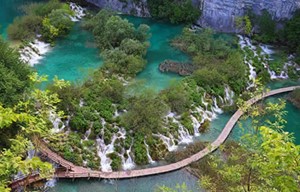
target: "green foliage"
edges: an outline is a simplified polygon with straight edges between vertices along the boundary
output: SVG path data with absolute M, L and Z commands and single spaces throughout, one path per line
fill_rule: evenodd
M 200 11 L 196 8 L 193 5 L 191 0 L 178 0 L 180 1 L 174 0 L 167 0 L 163 1 L 157 0 L 148 0 L 147 2 L 150 10 L 151 16 L 158 19 L 163 19 L 168 20 L 172 23 L 191 23 L 198 19 L 200 15 Z
M 299 108 L 300 108 L 300 90 L 299 88 L 295 90 L 289 94 L 288 98 L 293 104 Z
M 73 22 L 71 21 L 70 16 L 74 14 L 70 8 L 68 4 L 62 3 L 57 0 L 51 0 L 51 1 L 40 3 L 33 3 L 26 5 L 22 8 L 25 13 L 25 15 L 21 17 L 17 17 L 14 21 L 8 28 L 8 35 L 10 39 L 15 40 L 30 40 L 36 37 L 36 34 L 42 34 L 45 41 L 52 42 L 56 38 L 67 34 L 73 26 Z
M 146 63 L 146 61 L 140 56 L 131 55 L 127 55 L 124 51 L 117 48 L 118 49 L 114 49 L 103 52 L 103 54 L 102 55 L 105 61 L 104 64 L 104 68 L 107 69 L 110 73 L 115 74 L 126 74 L 132 76 L 133 76 L 143 69 Z
M 175 188 L 175 189 L 170 188 L 165 186 L 161 186 L 156 189 L 156 192 L 193 192 L 190 190 L 188 190 L 187 186 L 184 182 L 182 185 L 177 184 Z
M 144 145 L 145 135 L 143 134 L 136 134 L 134 138 L 133 148 L 134 156 L 134 161 L 139 165 L 144 165 L 148 163 L 147 153 L 145 143 Z
M 25 91 L 31 84 L 28 76 L 31 72 L 28 66 L 23 62 L 19 58 L 19 54 L 8 46 L 7 42 L 6 44 L 0 37 L 0 102 L 5 106 L 11 106 L 16 103 L 22 98 Z
M 248 35 L 251 35 L 252 31 L 252 24 L 250 19 L 249 16 L 245 15 L 247 16 L 236 17 L 235 20 L 236 27 L 242 31 L 244 33 Z
M 137 133 L 142 133 L 145 135 L 149 135 L 153 132 L 154 133 L 159 131 L 162 127 L 163 122 L 163 118 L 166 113 L 168 109 L 166 105 L 162 100 L 162 99 L 153 93 L 148 91 L 148 92 L 143 93 L 139 96 L 133 97 L 135 98 L 131 98 L 132 101 L 127 113 L 125 114 L 124 115 L 122 120 L 126 126 L 136 134 Z
M 191 32 L 187 29 L 184 29 L 182 35 L 181 35 L 172 41 L 172 45 L 189 54 L 193 57 L 193 65 L 195 70 L 192 76 L 198 86 L 203 87 L 209 94 L 218 95 L 223 95 L 224 91 L 224 85 L 229 85 L 233 91 L 239 93 L 243 91 L 248 80 L 246 74 L 247 69 L 243 62 L 243 58 L 242 53 L 232 46 L 236 44 L 229 41 L 228 43 L 221 38 L 216 38 L 215 35 L 211 29 L 205 29 L 199 33 L 195 33 Z
M 300 148 L 293 143 L 291 139 L 291 135 L 281 131 L 285 122 L 284 118 L 285 112 L 281 111 L 285 106 L 283 102 L 274 104 L 268 103 L 264 110 L 259 109 L 258 107 L 250 108 L 248 113 L 253 118 L 253 127 L 251 131 L 243 136 L 239 145 L 234 145 L 222 149 L 222 153 L 226 155 L 226 159 L 215 155 L 205 162 L 200 162 L 198 169 L 207 167 L 196 172 L 200 175 L 201 186 L 210 191 L 217 191 L 221 190 L 230 191 L 243 191 L 244 188 L 248 191 L 298 191 L 299 187 L 299 167 L 298 162 L 294 160 L 299 158 L 300 152 Z M 267 120 L 260 121 L 261 117 L 267 115 Z M 218 177 L 218 183 L 211 182 Z M 268 122 L 262 126 L 261 122 Z
M 94 34 L 96 43 L 98 47 L 102 50 L 102 56 L 104 60 L 104 70 L 110 74 L 123 74 L 132 77 L 142 70 L 146 64 L 146 60 L 144 59 L 149 43 L 145 42 L 149 36 L 149 26 L 142 24 L 136 30 L 133 24 L 128 22 L 129 21 L 118 16 L 114 16 L 112 12 L 105 10 L 101 10 L 99 13 L 90 19 L 84 22 L 83 27 L 89 30 Z
M 19 40 L 30 39 L 28 40 L 35 38 L 37 32 L 40 30 L 42 21 L 42 17 L 34 15 L 26 15 L 22 17 L 16 17 L 11 25 L 10 24 L 8 28 L 7 31 L 9 39 L 14 40 Z
M 114 153 L 110 154 L 109 153 L 109 157 L 113 160 L 112 161 L 111 165 L 112 169 L 116 171 L 121 169 L 122 167 L 122 162 L 121 158 L 118 154 Z
M 58 10 L 53 10 L 48 16 L 43 19 L 42 24 L 42 34 L 44 39 L 50 42 L 52 42 L 55 38 L 63 36 L 69 33 L 74 24 L 69 17 L 70 13 L 68 10 L 62 9 L 56 9 Z
M 58 0 L 51 0 L 46 3 L 33 3 L 26 5 L 22 7 L 23 11 L 28 15 L 35 15 L 39 16 L 44 17 L 51 13 L 54 10 L 64 8 L 62 7 L 66 5 L 64 4 L 63 4 Z
M 261 13 L 263 14 L 257 17 L 259 18 L 255 18 L 258 24 L 260 32 L 258 37 L 255 38 L 262 42 L 273 42 L 275 41 L 277 37 L 276 30 L 276 23 L 272 18 L 271 14 L 266 10 L 265 10 Z
M 184 85 L 180 83 L 178 84 L 174 84 L 169 88 L 161 92 L 162 96 L 168 105 L 169 107 L 170 105 L 171 111 L 178 113 L 179 114 L 180 114 L 188 110 L 191 104 L 188 93 L 184 90 Z
M 56 111 L 56 105 L 59 100 L 56 94 L 52 94 L 48 91 L 43 91 L 36 89 L 26 95 L 29 99 L 24 102 L 21 101 L 12 107 L 4 107 L 0 106 L 0 125 L 1 135 L 6 132 L 10 132 L 9 138 L 9 142 L 5 144 L 5 149 L 1 142 L 0 165 L 0 189 L 7 191 L 11 176 L 15 174 L 19 171 L 21 171 L 26 175 L 31 175 L 34 171 L 39 170 L 40 177 L 45 178 L 50 178 L 53 174 L 54 170 L 51 164 L 46 162 L 42 162 L 38 157 L 34 157 L 31 159 L 25 159 L 26 152 L 30 149 L 33 149 L 33 144 L 38 145 L 38 138 L 51 135 L 47 124 L 49 116 L 49 111 L 59 114 L 62 114 Z M 35 73 L 28 78 L 34 82 L 31 83 L 36 83 L 36 80 L 40 80 Z
M 287 43 L 288 47 L 290 51 L 297 54 L 296 62 L 299 64 L 300 62 L 300 39 L 299 41 L 300 31 L 299 27 L 300 23 L 300 11 L 297 11 L 294 15 L 292 19 L 286 23 L 286 25 L 284 29 L 284 39 Z

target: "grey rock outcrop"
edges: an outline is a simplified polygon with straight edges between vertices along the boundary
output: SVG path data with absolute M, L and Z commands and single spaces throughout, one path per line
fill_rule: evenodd
M 204 27 L 210 27 L 218 31 L 227 32 L 235 32 L 235 17 L 244 15 L 246 11 L 250 9 L 256 14 L 260 14 L 262 10 L 266 10 L 278 21 L 291 18 L 294 12 L 298 9 L 300 9 L 300 0 L 192 0 L 194 6 L 202 12 L 202 15 L 196 23 Z M 149 10 L 147 4 L 147 0 L 142 0 L 138 1 L 132 0 L 86 0 L 102 8 L 107 8 L 124 13 L 138 16 L 143 17 L 150 17 Z
M 235 32 L 235 17 L 244 15 L 246 11 L 250 9 L 256 14 L 260 14 L 262 10 L 266 10 L 272 15 L 274 19 L 278 21 L 291 18 L 293 14 L 296 10 L 300 8 L 300 0 L 203 0 L 202 17 L 198 20 L 198 24 L 204 27 L 211 27 L 219 31 L 230 32 Z
M 135 0 L 86 0 L 87 2 L 92 3 L 101 8 L 105 8 L 121 12 L 127 14 L 133 15 L 141 17 L 150 17 L 150 15 L 147 4 L 147 0 L 133 1 Z

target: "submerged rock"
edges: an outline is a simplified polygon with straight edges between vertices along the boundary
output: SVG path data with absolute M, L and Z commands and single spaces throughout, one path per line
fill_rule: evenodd
M 165 60 L 164 62 L 160 63 L 159 68 L 161 72 L 169 72 L 176 73 L 182 76 L 187 76 L 192 74 L 195 69 L 195 67 L 191 64 L 187 63 L 183 63 L 175 61 L 169 60 Z

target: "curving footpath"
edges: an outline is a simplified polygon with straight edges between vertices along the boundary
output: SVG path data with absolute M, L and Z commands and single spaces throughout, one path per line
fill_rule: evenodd
M 124 171 L 108 172 L 94 171 L 83 167 L 77 166 L 70 162 L 64 159 L 60 156 L 54 152 L 49 149 L 45 143 L 41 142 L 38 147 L 41 153 L 46 156 L 53 161 L 59 164 L 67 170 L 63 172 L 59 171 L 54 174 L 54 178 L 94 178 L 115 179 L 119 179 L 132 178 L 152 175 L 164 173 L 173 171 L 184 167 L 194 162 L 199 160 L 205 156 L 216 150 L 221 144 L 223 144 L 239 119 L 244 113 L 243 111 L 239 109 L 234 114 L 227 123 L 221 133 L 216 140 L 212 142 L 210 146 L 209 146 L 197 153 L 185 159 L 178 162 L 162 166 L 156 167 L 137 170 Z M 248 100 L 246 103 L 249 106 L 264 98 L 281 93 L 290 92 L 300 87 L 300 86 L 294 86 L 273 90 Z M 11 187 L 18 186 L 22 185 L 23 180 L 15 181 L 11 185 Z M 36 181 L 36 178 L 33 180 Z

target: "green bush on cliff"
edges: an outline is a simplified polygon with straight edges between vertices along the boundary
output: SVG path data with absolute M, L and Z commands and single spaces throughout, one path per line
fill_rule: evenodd
M 150 11 L 152 17 L 159 19 L 169 20 L 172 23 L 192 23 L 198 19 L 200 15 L 200 10 L 193 6 L 193 5 L 191 0 L 163 0 L 165 1 L 157 0 L 147 0 L 147 1 Z

